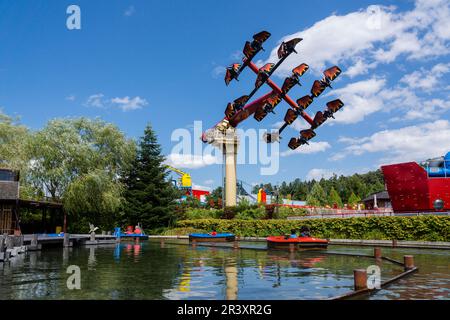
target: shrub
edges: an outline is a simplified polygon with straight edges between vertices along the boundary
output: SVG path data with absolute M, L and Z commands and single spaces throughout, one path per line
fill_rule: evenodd
M 184 214 L 187 220 L 204 219 L 216 219 L 221 217 L 222 215 L 222 210 L 215 209 L 195 208 L 187 208 Z
M 190 227 L 184 227 L 182 228 L 177 228 L 169 229 L 163 232 L 162 235 L 173 236 L 188 235 L 191 233 L 206 233 L 207 231 Z
M 278 220 L 243 220 L 239 219 L 227 220 L 213 219 L 191 220 L 178 221 L 177 227 L 192 227 L 197 229 L 210 230 L 214 228 L 219 232 L 231 232 L 240 236 L 259 236 L 263 237 L 271 235 L 280 235 L 290 233 L 290 229 L 297 229 L 304 225 L 308 225 L 313 235 L 317 237 L 325 238 L 348 239 L 390 239 L 405 240 L 428 241 L 450 241 L 450 217 L 446 216 L 432 216 L 394 217 L 335 218 L 331 219 Z
M 255 208 L 248 208 L 236 214 L 235 219 L 246 220 L 263 219 L 266 215 L 266 213 L 264 207 L 257 207 Z

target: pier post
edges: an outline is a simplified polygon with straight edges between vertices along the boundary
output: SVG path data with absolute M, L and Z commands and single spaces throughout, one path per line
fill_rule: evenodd
M 13 249 L 14 245 L 14 241 L 13 237 L 8 235 L 7 237 L 6 235 L 6 239 L 5 243 L 6 249 Z
M 196 242 L 197 242 L 194 238 L 192 241 L 192 247 L 195 248 L 196 248 L 196 244 L 197 246 Z
M 364 269 L 356 269 L 352 272 L 354 272 L 354 290 L 356 291 L 360 290 L 368 288 L 367 287 L 367 271 Z
M 63 247 L 69 247 L 70 245 L 70 234 L 68 233 L 64 233 Z
M 31 246 L 37 246 L 38 244 L 38 235 L 36 234 L 34 234 L 32 235 Z
M 239 249 L 239 245 L 238 241 L 234 241 L 233 246 L 234 249 Z
M 4 252 L 5 250 L 4 240 L 4 236 L 2 235 L 0 235 L 0 253 Z
M 4 261 L 5 260 L 4 239 L 4 238 L 1 234 L 0 237 L 0 261 Z
M 289 252 L 294 252 L 295 250 L 295 244 L 291 243 L 289 245 Z
M 374 249 L 374 258 L 378 260 L 380 260 L 382 256 L 381 250 L 382 249 L 377 247 L 375 248 Z
M 397 247 L 397 243 L 398 245 L 397 240 L 392 240 L 392 247 L 395 247 L 393 248 Z
M 414 268 L 415 267 L 414 262 L 414 257 L 411 255 L 404 255 L 404 266 L 405 270 L 409 270 Z
M 165 240 L 163 239 L 161 239 L 160 244 L 160 248 L 164 248 L 165 246 Z
M 95 232 L 91 232 L 90 235 L 90 241 L 95 241 Z

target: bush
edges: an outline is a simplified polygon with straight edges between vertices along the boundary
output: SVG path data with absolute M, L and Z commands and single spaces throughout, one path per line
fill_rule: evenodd
M 221 217 L 223 212 L 224 211 L 216 209 L 194 208 L 187 208 L 184 214 L 187 220 L 204 219 L 216 219 Z
M 263 207 L 258 207 L 254 208 L 248 208 L 236 214 L 235 219 L 245 220 L 249 220 L 262 219 L 266 216 L 265 208 Z
M 290 233 L 291 229 L 298 229 L 304 225 L 309 225 L 311 232 L 314 236 L 324 238 L 347 239 L 390 239 L 405 240 L 428 241 L 450 241 L 450 217 L 446 216 L 431 216 L 397 217 L 392 217 L 343 218 L 323 219 L 285 220 L 242 220 L 238 219 L 230 220 L 211 219 L 178 221 L 177 227 L 190 227 L 205 230 L 211 230 L 214 228 L 219 232 L 231 232 L 239 236 L 256 236 L 265 237 L 271 235 L 280 235 Z
M 191 233 L 207 233 L 207 231 L 190 227 L 186 227 L 184 228 L 177 228 L 169 229 L 163 232 L 162 235 L 173 236 L 188 235 Z
M 278 206 L 278 214 L 275 214 L 275 218 L 278 219 L 285 219 L 289 216 L 306 216 L 308 213 L 307 209 L 301 208 L 296 208 L 280 206 L 279 208 Z

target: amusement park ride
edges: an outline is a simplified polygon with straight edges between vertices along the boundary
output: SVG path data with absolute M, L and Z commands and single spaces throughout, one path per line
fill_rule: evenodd
M 322 94 L 327 87 L 331 87 L 331 83 L 341 73 L 341 69 L 335 65 L 323 72 L 323 79 L 315 80 L 310 91 L 310 95 L 305 95 L 295 101 L 287 94 L 296 84 L 300 85 L 300 77 L 310 68 L 305 62 L 293 69 L 291 75 L 286 77 L 281 88 L 271 80 L 271 76 L 280 65 L 293 53 L 297 53 L 295 48 L 303 39 L 296 38 L 281 43 L 277 53 L 279 60 L 275 63 L 267 63 L 259 69 L 252 60 L 263 49 L 262 44 L 272 35 L 266 30 L 253 35 L 253 41 L 247 41 L 244 46 L 242 63 L 235 63 L 226 69 L 225 82 L 228 86 L 232 80 L 237 80 L 242 71 L 247 67 L 257 75 L 255 86 L 249 94 L 240 97 L 227 105 L 224 118 L 212 128 L 203 133 L 201 138 L 203 142 L 214 145 L 222 150 L 225 161 L 225 206 L 236 206 L 236 163 L 237 149 L 239 141 L 235 129 L 238 125 L 252 115 L 256 121 L 261 122 L 269 113 L 273 113 L 275 107 L 283 100 L 290 106 L 284 118 L 284 124 L 276 131 L 264 136 L 265 142 L 272 143 L 280 140 L 280 135 L 287 126 L 291 124 L 300 116 L 310 124 L 311 128 L 300 131 L 299 136 L 290 139 L 288 145 L 293 150 L 305 144 L 316 135 L 315 130 L 329 118 L 333 118 L 334 113 L 340 110 L 345 103 L 338 99 L 327 102 L 325 111 L 318 111 L 312 119 L 305 110 L 311 105 L 314 99 Z M 259 98 L 249 103 L 250 99 L 264 84 L 268 85 L 272 90 Z

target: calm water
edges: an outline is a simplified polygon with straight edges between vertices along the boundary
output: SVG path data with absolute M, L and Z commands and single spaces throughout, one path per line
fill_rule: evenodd
M 323 299 L 350 291 L 353 285 L 353 268 L 365 268 L 374 263 L 374 259 L 331 255 L 325 252 L 346 252 L 372 254 L 373 248 L 332 246 L 325 251 L 316 250 L 293 253 L 252 250 L 233 250 L 217 247 L 193 247 L 167 242 L 162 248 L 159 242 L 149 241 L 138 244 L 131 243 L 99 247 L 58 248 L 24 254 L 7 264 L 0 263 L 0 299 Z M 450 252 L 445 250 L 383 249 L 383 254 L 401 260 L 404 254 L 413 254 L 420 271 L 367 298 L 372 299 L 450 299 Z M 81 270 L 81 290 L 68 290 L 66 283 L 68 276 L 65 269 L 70 265 L 78 265 Z M 403 268 L 383 261 L 380 265 L 382 272 L 382 281 L 401 272 Z M 252 243 L 253 247 L 264 247 L 263 243 Z

